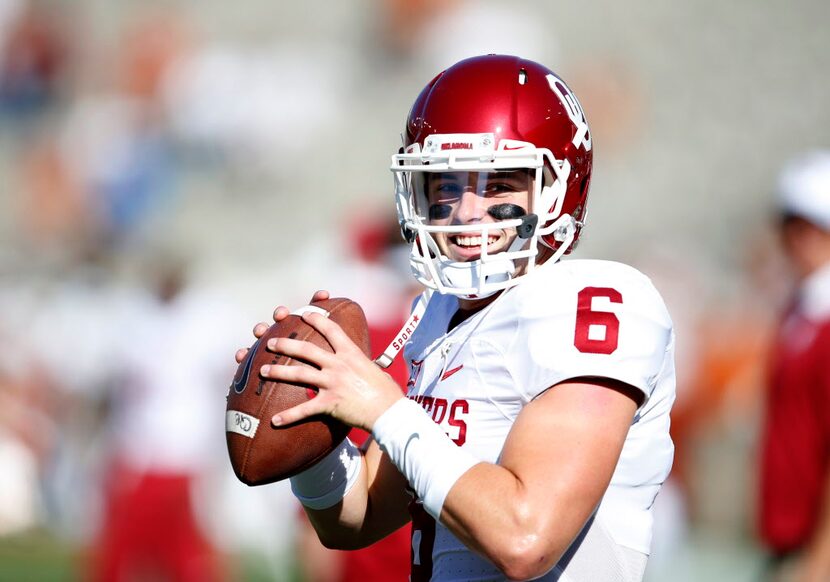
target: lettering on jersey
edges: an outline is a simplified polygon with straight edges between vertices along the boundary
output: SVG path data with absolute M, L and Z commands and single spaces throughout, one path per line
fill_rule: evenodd
M 453 440 L 458 446 L 462 446 L 466 441 L 467 429 L 467 425 L 463 417 L 469 414 L 469 405 L 467 401 L 462 399 L 454 401 L 450 409 L 450 413 L 448 421 L 449 425 L 458 429 L 458 435 Z
M 572 142 L 575 147 L 581 146 L 587 151 L 592 150 L 592 142 L 588 127 L 587 121 L 581 105 L 576 97 L 569 89 L 562 79 L 551 73 L 546 76 L 549 85 L 551 89 L 561 101 L 576 129 Z
M 434 422 L 441 424 L 446 416 L 447 418 L 447 424 L 456 429 L 454 436 L 451 431 L 446 433 L 457 446 L 462 446 L 466 443 L 467 429 L 466 417 L 469 413 L 469 404 L 467 400 L 461 399 L 450 402 L 446 399 L 442 398 L 437 398 L 429 396 L 420 395 L 409 397 L 422 406 L 426 412 L 430 414 Z M 446 415 L 449 410 L 449 416 Z
M 430 396 L 425 396 L 421 395 L 414 398 L 414 400 L 422 406 L 427 412 L 431 414 L 432 420 L 438 424 L 442 422 L 447 411 L 448 405 L 448 401 L 443 398 L 434 398 Z
M 446 399 L 438 398 L 434 403 L 432 407 L 432 419 L 438 424 L 443 422 L 447 409 L 448 403 Z

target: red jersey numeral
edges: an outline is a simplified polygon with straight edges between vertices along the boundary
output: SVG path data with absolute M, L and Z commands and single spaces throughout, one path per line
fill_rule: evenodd
M 585 353 L 611 354 L 617 349 L 619 334 L 619 320 L 614 313 L 605 311 L 594 311 L 592 307 L 593 299 L 597 297 L 606 297 L 613 303 L 622 303 L 622 294 L 613 288 L 605 287 L 585 287 L 578 294 L 574 344 L 579 351 Z M 602 339 L 592 338 L 590 333 L 592 326 L 605 328 Z

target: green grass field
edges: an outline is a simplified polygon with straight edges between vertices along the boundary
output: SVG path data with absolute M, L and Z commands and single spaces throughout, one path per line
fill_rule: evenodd
M 39 530 L 8 537 L 0 537 L 0 582 L 84 582 L 83 567 L 85 560 L 85 552 L 58 539 L 48 532 Z M 291 557 L 279 561 L 286 566 L 275 572 L 264 557 L 254 554 L 232 556 L 229 561 L 231 572 L 229 579 L 234 582 L 300 582 Z

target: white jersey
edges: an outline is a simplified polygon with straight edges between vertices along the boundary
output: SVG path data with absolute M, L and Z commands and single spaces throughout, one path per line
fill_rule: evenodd
M 420 402 L 456 444 L 486 462 L 497 463 L 510 429 L 524 406 L 550 387 L 569 379 L 590 376 L 617 379 L 641 390 L 645 397 L 633 420 L 608 489 L 598 509 L 559 564 L 542 579 L 578 582 L 584 580 L 639 580 L 643 574 L 651 540 L 653 502 L 671 467 L 674 449 L 669 434 L 669 412 L 675 396 L 674 333 L 664 302 L 648 278 L 632 267 L 609 261 L 571 260 L 546 265 L 447 333 L 448 325 L 459 304 L 454 296 L 434 294 L 421 322 L 404 351 L 410 370 L 408 397 Z M 500 580 L 504 576 L 490 563 L 467 548 L 444 527 L 414 503 L 413 516 L 413 580 Z

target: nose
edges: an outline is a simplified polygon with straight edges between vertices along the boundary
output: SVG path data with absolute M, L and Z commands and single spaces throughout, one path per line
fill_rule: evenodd
M 476 191 L 468 188 L 464 190 L 458 203 L 453 219 L 453 224 L 466 224 L 480 222 L 486 214 L 486 205 L 482 196 L 478 195 Z

